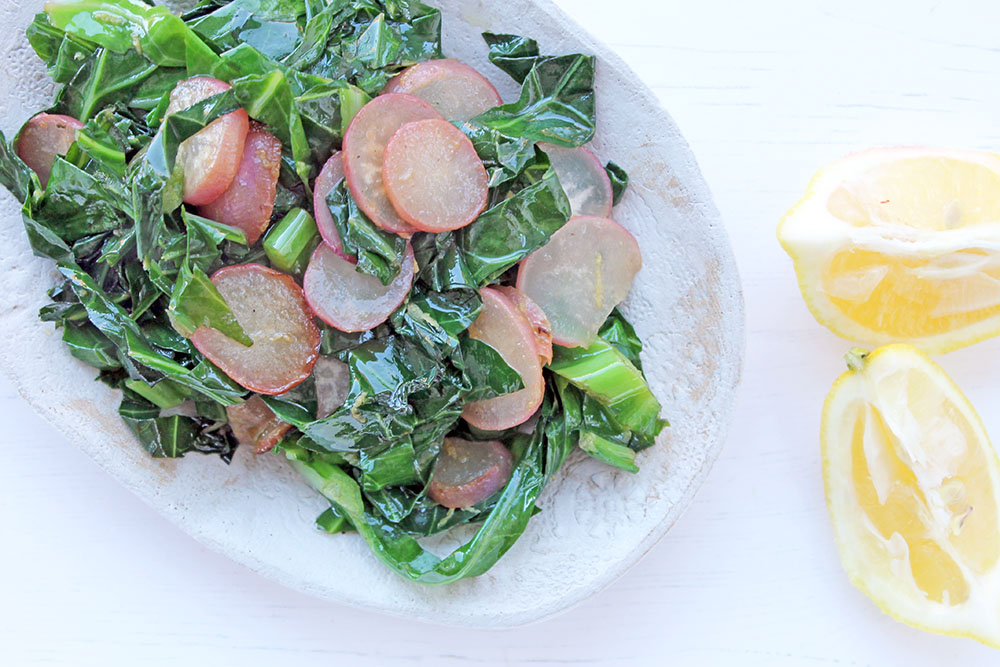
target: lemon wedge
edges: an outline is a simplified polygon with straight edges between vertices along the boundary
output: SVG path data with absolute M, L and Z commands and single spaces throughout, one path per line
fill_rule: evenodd
M 912 345 L 895 344 L 868 353 L 857 349 L 848 354 L 849 370 L 838 379 L 828 395 L 822 412 L 821 441 L 827 502 L 842 562 L 853 583 L 893 617 L 927 631 L 976 639 L 997 648 L 1000 643 L 1000 462 L 972 405 L 942 369 Z
M 815 175 L 803 199 L 786 214 L 778 226 L 778 238 L 794 262 L 802 295 L 817 320 L 838 335 L 872 346 L 905 341 L 932 353 L 946 352 L 1000 333 L 1000 156 L 981 152 L 923 148 L 880 148 L 857 153 L 829 165 Z

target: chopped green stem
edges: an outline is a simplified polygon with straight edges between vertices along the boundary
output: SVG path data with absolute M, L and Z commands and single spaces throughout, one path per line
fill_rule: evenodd
M 305 209 L 295 208 L 288 212 L 282 220 L 269 231 L 263 242 L 265 252 L 272 265 L 279 270 L 296 275 L 303 271 L 318 240 L 318 229 L 312 216 Z
M 362 90 L 354 86 L 350 86 L 340 92 L 341 133 L 346 132 L 348 126 L 353 118 L 361 108 L 372 99 Z
M 579 441 L 579 447 L 589 455 L 603 462 L 635 474 L 639 469 L 635 462 L 635 451 L 625 446 L 611 441 L 591 432 L 582 432 Z
M 548 368 L 554 373 L 563 377 L 607 407 L 613 415 L 623 426 L 654 439 L 667 423 L 659 417 L 661 406 L 650 390 L 641 372 L 615 347 L 603 339 L 599 338 L 587 348 L 567 348 L 554 345 L 554 359 Z
M 152 384 L 139 380 L 127 379 L 124 383 L 127 388 L 133 391 L 162 409 L 168 409 L 176 407 L 186 400 L 189 396 L 189 392 L 183 387 L 167 379 L 163 379 Z

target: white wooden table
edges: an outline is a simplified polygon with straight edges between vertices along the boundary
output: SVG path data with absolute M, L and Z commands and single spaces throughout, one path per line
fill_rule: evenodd
M 817 435 L 822 398 L 843 367 L 842 355 L 850 346 L 815 323 L 799 297 L 791 266 L 773 237 L 777 219 L 800 195 L 815 168 L 843 154 L 872 145 L 919 144 L 1000 149 L 1000 5 L 990 0 L 701 1 L 559 0 L 562 6 L 593 33 L 615 47 L 658 94 L 689 139 L 727 223 L 743 278 L 749 318 L 745 381 L 728 445 L 693 505 L 660 545 L 617 583 L 557 619 L 514 631 L 483 632 L 448 629 L 356 611 L 288 591 L 203 548 L 124 490 L 38 417 L 5 382 L 0 382 L 3 460 L 0 470 L 0 663 L 242 665 L 424 665 L 555 663 L 711 665 L 996 665 L 1000 654 L 973 642 L 924 634 L 888 619 L 848 583 L 837 560 L 823 498 Z M 978 407 L 988 429 L 1000 440 L 999 339 L 939 359 Z

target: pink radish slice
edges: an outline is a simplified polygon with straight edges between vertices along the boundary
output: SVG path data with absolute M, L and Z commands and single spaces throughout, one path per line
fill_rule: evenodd
M 481 74 L 469 65 L 453 59 L 442 59 L 421 62 L 406 69 L 391 80 L 382 93 L 407 93 L 423 99 L 448 120 L 465 121 L 489 109 L 502 104 L 501 98 L 495 87 Z
M 289 390 L 307 378 L 311 373 L 318 357 L 321 336 L 300 288 L 290 276 L 258 264 L 243 264 L 224 267 L 212 275 L 212 281 L 254 344 L 247 347 L 212 328 L 201 326 L 192 334 L 191 341 L 207 358 L 243 387 L 262 394 L 275 395 Z
M 474 427 L 486 430 L 500 430 L 516 426 L 530 418 L 542 401 L 544 389 L 541 364 L 535 342 L 535 335 L 526 317 L 498 290 L 489 287 L 479 290 L 483 303 L 483 310 L 468 330 L 470 338 L 479 340 L 491 346 L 499 353 L 506 363 L 521 375 L 524 388 L 512 393 L 481 401 L 468 403 L 463 410 L 462 417 Z
M 635 275 L 641 267 L 641 254 L 635 238 L 621 226 L 607 218 L 582 216 L 572 218 L 550 238 L 550 242 L 521 261 L 516 286 L 540 306 L 551 324 L 553 342 L 566 347 L 589 345 L 612 309 L 625 299 Z
M 354 117 L 345 133 L 342 150 L 345 176 L 350 193 L 361 210 L 377 225 L 384 230 L 399 234 L 411 234 L 416 230 L 402 219 L 394 209 L 387 195 L 383 184 L 382 169 L 383 157 L 387 142 L 401 126 L 409 122 L 442 117 L 428 103 L 412 95 L 400 94 L 388 94 L 377 97 L 363 107 Z
M 255 395 L 240 404 L 226 407 L 227 418 L 235 436 L 240 444 L 252 447 L 257 455 L 271 450 L 291 427 L 288 423 L 281 421 L 259 396 Z
M 613 193 L 609 177 L 597 157 L 585 147 L 567 148 L 545 143 L 537 144 L 547 155 L 570 202 L 573 215 L 607 217 L 611 216 L 613 201 Z
M 349 392 L 351 384 L 350 371 L 347 364 L 333 357 L 321 356 L 313 369 L 317 404 L 317 419 L 321 419 L 330 415 L 343 404 Z
M 313 183 L 313 190 L 314 218 L 322 238 L 333 251 L 345 259 L 352 260 L 343 252 L 341 239 L 326 201 L 327 194 L 344 178 L 343 160 L 341 152 L 335 150 L 323 167 Z
M 30 119 L 22 129 L 17 139 L 15 150 L 23 162 L 36 173 L 43 188 L 47 185 L 51 172 L 52 166 L 57 155 L 65 155 L 75 140 L 77 130 L 83 128 L 84 124 L 72 117 L 64 115 L 40 113 Z
M 492 288 L 500 291 L 527 320 L 531 326 L 534 336 L 534 341 L 541 364 L 546 365 L 552 361 L 553 354 L 551 326 L 544 312 L 534 301 L 521 291 L 513 287 L 501 286 L 496 286 Z
M 279 140 L 254 122 L 247 135 L 240 163 L 235 177 L 227 190 L 212 202 L 200 207 L 199 214 L 215 221 L 239 228 L 245 233 L 248 245 L 253 245 L 268 227 L 273 210 L 280 167 L 282 146 Z
M 419 230 L 436 233 L 458 229 L 472 222 L 486 206 L 488 195 L 488 175 L 471 141 L 460 130 L 445 120 L 431 119 L 407 123 L 397 130 L 386 145 L 383 161 L 383 183 L 390 202 L 401 218 Z
M 326 323 L 341 331 L 350 332 L 367 331 L 384 322 L 401 303 L 409 292 L 413 280 L 415 263 L 412 248 L 408 243 L 400 271 L 392 283 L 384 286 L 376 277 L 356 271 L 354 264 L 338 255 L 323 242 L 315 250 L 304 275 L 303 284 L 306 298 L 314 313 Z
M 506 485 L 512 473 L 513 461 L 510 451 L 500 441 L 472 441 L 456 438 L 445 438 L 428 490 L 429 497 L 447 508 L 459 508 L 470 507 L 490 497 Z
M 229 188 L 240 166 L 242 154 L 249 127 L 249 119 L 246 111 L 240 109 L 220 117 L 179 145 L 177 153 L 177 162 L 182 165 L 184 172 L 183 201 L 191 205 L 200 206 L 210 203 L 220 196 Z M 229 89 L 231 85 L 210 77 L 198 76 L 179 82 L 171 93 L 166 115 L 180 111 L 200 101 Z

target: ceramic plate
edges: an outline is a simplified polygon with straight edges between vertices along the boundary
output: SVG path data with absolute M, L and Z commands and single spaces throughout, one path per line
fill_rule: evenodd
M 209 547 L 284 585 L 336 602 L 439 623 L 484 627 L 507 627 L 534 621 L 566 609 L 620 576 L 664 535 L 691 500 L 723 445 L 740 375 L 744 341 L 742 296 L 727 236 L 690 149 L 650 90 L 617 57 L 546 0 L 430 0 L 443 10 L 445 52 L 477 67 L 496 83 L 506 100 L 516 99 L 516 89 L 505 75 L 488 63 L 480 33 L 485 30 L 532 35 L 546 53 L 586 52 L 598 56 L 597 81 L 598 132 L 592 146 L 602 160 L 613 159 L 629 172 L 632 184 L 614 216 L 639 238 L 644 264 L 624 308 L 645 343 L 643 361 L 653 389 L 672 424 L 655 447 L 638 455 L 639 474 L 618 472 L 583 456 L 573 456 L 537 502 L 544 511 L 532 520 L 522 538 L 492 570 L 478 578 L 443 587 L 411 585 L 380 564 L 357 535 L 330 536 L 315 530 L 313 520 L 326 504 L 276 456 L 255 457 L 242 447 L 231 465 L 192 453 L 182 460 L 152 459 L 139 447 L 116 413 L 119 396 L 94 379 L 94 370 L 71 358 L 52 325 L 40 322 L 35 316 L 56 276 L 51 262 L 31 256 L 15 200 L 4 190 L 0 200 L 0 361 L 25 399 L 120 482 L 186 532 Z M 25 39 L 24 30 L 43 3 L 13 1 L 0 6 L 0 125 L 10 137 L 33 112 L 49 105 L 55 88 Z

